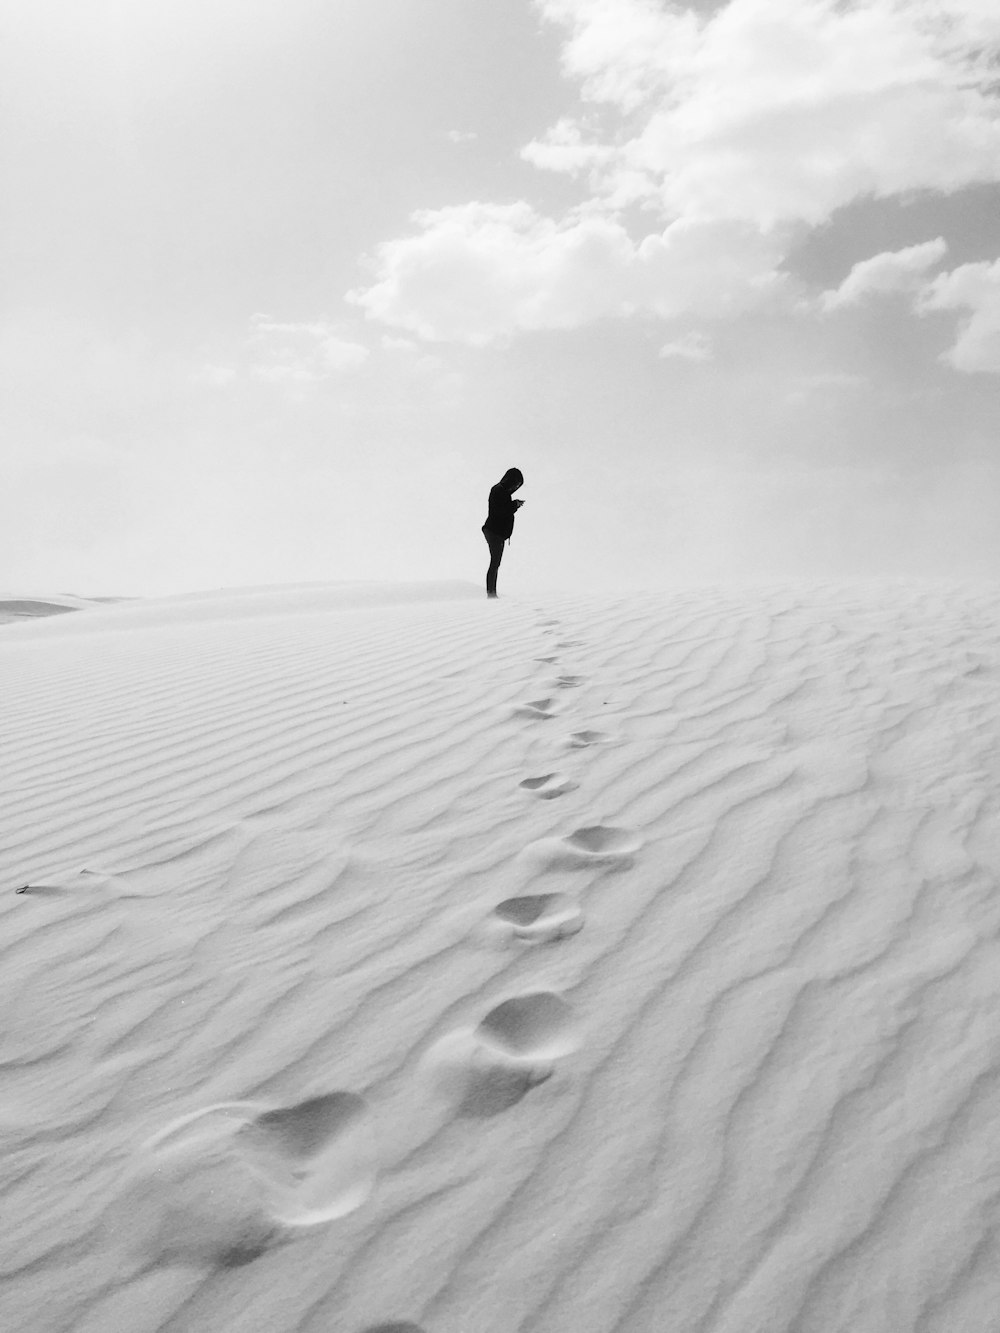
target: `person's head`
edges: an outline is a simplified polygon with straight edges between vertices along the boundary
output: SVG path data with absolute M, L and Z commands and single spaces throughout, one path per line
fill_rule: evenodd
M 519 469 L 515 468 L 510 468 L 504 475 L 500 483 L 503 486 L 512 494 L 523 485 L 523 476 Z

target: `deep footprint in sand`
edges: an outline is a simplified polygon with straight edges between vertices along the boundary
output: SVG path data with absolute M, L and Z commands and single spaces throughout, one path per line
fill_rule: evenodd
M 493 917 L 511 937 L 533 943 L 543 943 L 561 939 L 577 933 L 584 927 L 584 915 L 582 909 L 567 894 L 552 893 L 519 896 L 505 900 L 494 907 Z
M 366 1327 L 361 1333 L 425 1333 L 421 1326 L 410 1322 L 390 1322 Z
M 230 1267 L 249 1262 L 272 1247 L 287 1242 L 297 1230 L 333 1220 L 357 1209 L 370 1196 L 376 1176 L 376 1153 L 370 1113 L 364 1099 L 350 1092 L 331 1092 L 288 1107 L 271 1108 L 257 1103 L 222 1103 L 180 1118 L 139 1146 L 124 1183 L 125 1223 L 131 1245 L 162 1262 Z
M 564 837 L 542 839 L 526 847 L 523 856 L 547 870 L 576 869 L 592 866 L 621 870 L 630 867 L 642 844 L 641 838 L 630 829 L 602 824 L 580 827 Z
M 525 717 L 540 720 L 546 720 L 554 717 L 557 710 L 557 701 L 550 697 L 527 701 L 515 707 L 514 715 L 518 717 Z
M 598 824 L 579 828 L 566 837 L 565 841 L 568 846 L 589 856 L 620 855 L 631 855 L 639 849 L 642 841 L 632 831 L 620 827 Z
M 513 997 L 492 1008 L 474 1029 L 461 1029 L 437 1041 L 423 1060 L 439 1093 L 452 1102 L 461 1117 L 485 1118 L 497 1115 L 519 1103 L 532 1089 L 548 1080 L 555 1071 L 555 1063 L 577 1049 L 580 1043 L 573 1010 L 560 996 L 544 991 Z
M 538 991 L 510 998 L 491 1009 L 477 1027 L 476 1034 L 481 1039 L 512 1058 L 534 1060 L 557 1060 L 575 1051 L 580 1044 L 573 1010 L 558 994 L 548 991 Z
M 577 789 L 579 784 L 557 772 L 553 772 L 535 777 L 527 778 L 518 783 L 521 788 L 531 792 L 541 799 L 553 799 Z
M 608 733 L 594 729 L 585 729 L 571 734 L 568 744 L 572 748 L 584 748 L 594 745 L 603 744 L 609 742 L 611 738 Z

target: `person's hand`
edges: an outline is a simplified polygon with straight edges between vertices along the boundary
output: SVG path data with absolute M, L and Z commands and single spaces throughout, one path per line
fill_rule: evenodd
M 524 501 L 520 499 L 515 499 L 513 503 L 515 509 L 518 509 L 524 505 Z

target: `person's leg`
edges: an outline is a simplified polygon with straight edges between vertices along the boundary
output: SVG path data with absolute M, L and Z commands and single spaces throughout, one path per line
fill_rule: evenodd
M 497 576 L 502 557 L 504 545 L 504 539 L 496 534 L 484 529 L 484 535 L 490 550 L 491 562 L 487 572 L 486 581 L 487 596 L 492 597 L 497 597 L 496 586 Z

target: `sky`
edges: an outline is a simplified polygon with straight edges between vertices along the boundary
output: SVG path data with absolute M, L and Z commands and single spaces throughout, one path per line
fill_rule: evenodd
M 484 580 L 486 493 L 511 465 L 524 472 L 523 505 L 500 574 L 500 595 L 553 588 L 609 591 L 722 582 L 1000 576 L 1000 7 L 992 0 L 504 0 L 0 0 L 0 458 L 0 585 L 5 591 L 151 596 L 246 585 L 342 580 Z

